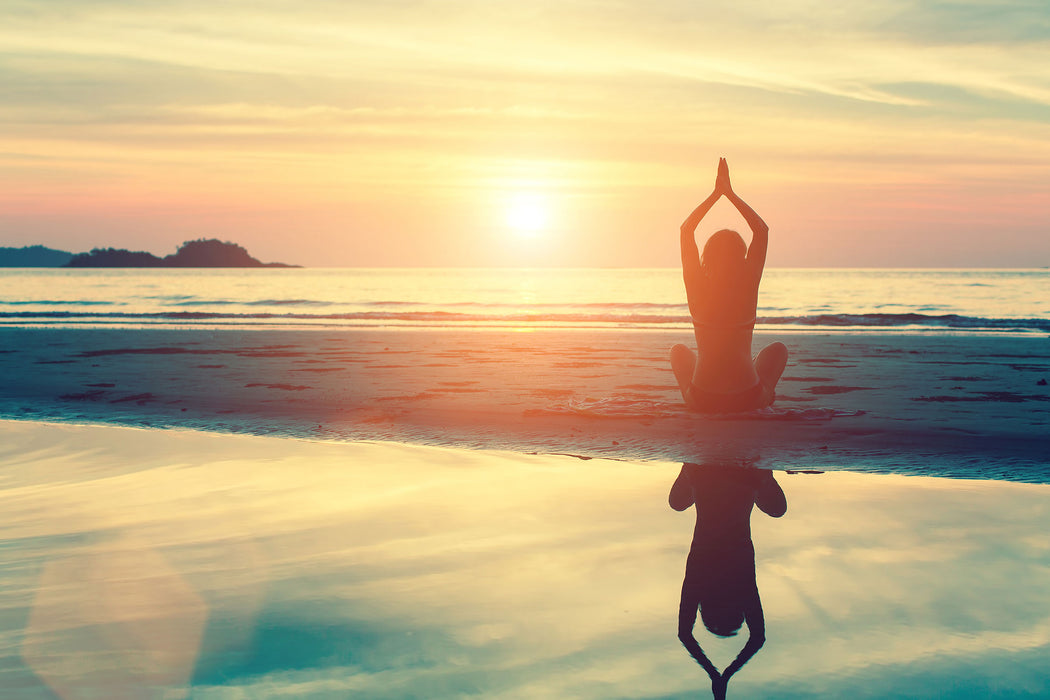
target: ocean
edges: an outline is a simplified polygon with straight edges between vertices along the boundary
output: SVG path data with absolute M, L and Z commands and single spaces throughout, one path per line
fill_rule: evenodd
M 160 328 L 300 328 L 379 327 L 383 328 L 486 327 L 652 329 L 689 329 L 689 315 L 679 269 L 87 269 L 8 268 L 0 271 L 0 326 Z M 759 299 L 758 326 L 767 330 L 872 331 L 917 334 L 1041 334 L 1050 332 L 1050 269 L 777 269 L 765 271 Z

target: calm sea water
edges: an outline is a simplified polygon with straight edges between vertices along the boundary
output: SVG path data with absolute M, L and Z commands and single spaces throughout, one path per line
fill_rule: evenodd
M 406 327 L 491 326 L 645 328 L 687 328 L 690 323 L 680 271 L 676 269 L 254 269 L 164 270 L 114 269 L 77 270 L 29 268 L 0 270 L 0 324 L 25 326 L 216 327 Z M 1050 333 L 1050 270 L 768 269 L 762 282 L 758 326 L 771 329 L 810 329 L 852 331 L 877 329 L 913 333 Z

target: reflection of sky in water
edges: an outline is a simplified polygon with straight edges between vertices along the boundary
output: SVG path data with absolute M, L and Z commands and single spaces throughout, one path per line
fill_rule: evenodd
M 670 511 L 666 498 L 679 465 L 620 463 L 369 444 L 343 445 L 182 433 L 6 424 L 0 641 L 6 653 L 0 681 L 11 698 L 54 698 L 27 664 L 67 698 L 86 697 L 88 682 L 124 690 L 192 678 L 192 698 L 275 697 L 464 697 L 509 698 L 702 697 L 710 683 L 675 638 L 676 613 L 694 515 Z M 781 520 L 752 514 L 758 581 L 766 619 L 767 643 L 732 680 L 729 697 L 1039 695 L 1050 692 L 1044 669 L 1050 660 L 1050 502 L 1047 487 L 838 473 L 778 476 L 789 505 Z M 697 636 L 718 666 L 727 663 L 742 645 L 740 636 L 718 642 Z

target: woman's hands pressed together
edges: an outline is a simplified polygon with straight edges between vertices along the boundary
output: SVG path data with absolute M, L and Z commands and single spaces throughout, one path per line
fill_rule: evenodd
M 714 193 L 718 195 L 724 195 L 728 197 L 733 194 L 729 173 L 728 165 L 725 158 L 720 158 L 717 171 Z

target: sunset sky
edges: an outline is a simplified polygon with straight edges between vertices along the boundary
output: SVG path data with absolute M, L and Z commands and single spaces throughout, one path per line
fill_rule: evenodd
M 76 252 L 103 245 L 168 254 L 187 238 L 216 237 L 241 243 L 257 258 L 318 266 L 675 266 L 678 260 L 677 226 L 711 189 L 719 156 L 727 157 L 735 188 L 771 225 L 770 266 L 1050 266 L 1050 6 L 1043 0 L 893 0 L 756 2 L 532 0 L 528 2 L 395 0 L 223 1 L 0 0 L 0 246 L 44 245 Z M 708 228 L 745 225 L 732 211 L 718 207 Z

